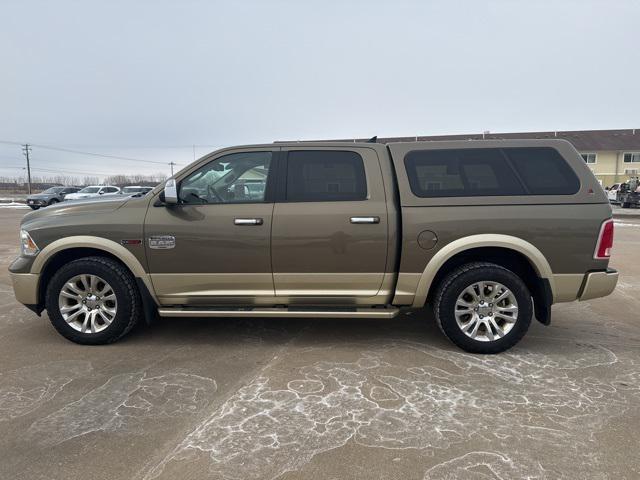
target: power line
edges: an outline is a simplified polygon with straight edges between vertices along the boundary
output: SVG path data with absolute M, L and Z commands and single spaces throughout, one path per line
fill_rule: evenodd
M 40 171 L 48 173 L 60 173 L 73 174 L 92 175 L 107 176 L 118 175 L 118 173 L 112 173 L 92 172 L 73 170 L 75 171 L 55 169 L 51 169 L 36 167 L 32 167 L 31 170 L 40 172 Z M 0 169 L 14 169 L 25 170 L 25 167 L 11 166 L 7 166 L 5 167 L 0 167 Z
M 48 145 L 36 144 L 29 144 L 33 147 L 62 152 L 69 153 L 86 155 L 99 157 L 104 158 L 114 159 L 147 163 L 163 165 L 167 165 L 167 162 L 148 160 L 135 158 L 90 152 L 83 151 L 71 149 L 60 147 L 56 147 Z M 12 145 L 23 145 L 17 142 L 7 141 L 0 141 L 0 143 Z

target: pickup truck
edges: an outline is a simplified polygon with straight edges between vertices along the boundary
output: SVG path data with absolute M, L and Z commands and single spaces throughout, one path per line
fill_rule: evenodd
M 141 319 L 160 317 L 292 317 L 392 319 L 404 310 L 431 311 L 446 338 L 468 352 L 497 353 L 512 347 L 524 336 L 533 317 L 549 325 L 552 304 L 606 296 L 614 290 L 619 274 L 608 267 L 613 240 L 613 223 L 608 198 L 572 144 L 561 140 L 504 140 L 387 143 L 305 142 L 267 144 L 223 149 L 201 158 L 144 196 L 64 203 L 25 215 L 21 225 L 21 254 L 9 267 L 17 299 L 39 315 L 45 308 L 54 327 L 68 339 L 81 344 L 103 344 L 119 340 Z

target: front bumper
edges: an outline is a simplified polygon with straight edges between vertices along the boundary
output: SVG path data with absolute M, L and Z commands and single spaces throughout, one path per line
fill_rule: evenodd
M 10 276 L 13 286 L 16 299 L 21 303 L 28 306 L 34 306 L 38 304 L 38 294 L 39 274 L 23 273 L 16 273 L 10 272 Z
M 48 204 L 46 200 L 38 199 L 27 199 L 27 205 L 32 206 L 45 206 Z
M 613 269 L 609 269 L 605 271 L 590 272 L 586 274 L 580 291 L 579 298 L 580 301 L 607 296 L 612 293 L 616 286 L 618 279 L 618 272 Z

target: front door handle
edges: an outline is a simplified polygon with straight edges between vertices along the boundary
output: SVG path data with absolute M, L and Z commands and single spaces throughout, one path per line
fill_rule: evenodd
M 376 224 L 380 223 L 380 218 L 376 216 L 359 216 L 355 217 L 351 217 L 349 221 L 353 224 Z
M 234 223 L 235 225 L 246 226 L 255 226 L 262 225 L 263 223 L 263 219 L 261 218 L 236 218 L 234 219 Z

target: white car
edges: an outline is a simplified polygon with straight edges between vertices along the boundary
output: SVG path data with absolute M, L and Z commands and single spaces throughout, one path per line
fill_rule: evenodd
M 101 196 L 106 195 L 112 195 L 120 193 L 120 188 L 114 186 L 104 185 L 99 185 L 97 186 L 88 186 L 75 193 L 72 193 L 65 196 L 65 201 L 70 200 L 74 200 L 83 199 Z
M 617 193 L 620 188 L 621 183 L 616 183 L 611 186 L 611 187 L 607 189 L 607 195 L 610 203 L 616 203 L 617 201 Z

